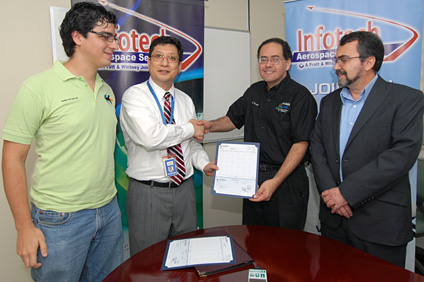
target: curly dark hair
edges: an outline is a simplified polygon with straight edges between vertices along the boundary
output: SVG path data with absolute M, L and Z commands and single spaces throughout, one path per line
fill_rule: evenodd
M 101 5 L 89 2 L 78 2 L 73 5 L 71 9 L 67 12 L 63 21 L 59 29 L 63 47 L 67 56 L 71 58 L 74 53 L 75 49 L 75 43 L 72 37 L 72 32 L 77 31 L 85 37 L 87 37 L 87 33 L 91 30 L 98 25 L 102 25 L 111 24 L 116 25 L 116 16 L 112 12 L 108 11 Z

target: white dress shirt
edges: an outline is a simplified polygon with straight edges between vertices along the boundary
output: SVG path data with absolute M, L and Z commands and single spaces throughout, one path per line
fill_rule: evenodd
M 181 143 L 184 157 L 186 172 L 185 180 L 193 175 L 193 166 L 202 171 L 206 165 L 210 162 L 208 157 L 201 144 L 192 138 L 194 131 L 193 125 L 188 121 L 196 118 L 195 108 L 192 100 L 188 95 L 173 86 L 169 91 L 164 90 L 156 84 L 149 77 L 149 81 L 160 103 L 163 111 L 164 95 L 166 92 L 170 92 L 175 101 L 174 108 L 174 119 L 176 124 L 163 124 L 162 117 L 156 101 L 148 86 L 146 81 L 140 84 L 135 85 L 126 90 L 123 95 L 120 116 L 120 121 L 127 150 L 128 166 L 126 172 L 129 177 L 139 180 L 151 180 L 161 182 L 171 182 L 170 178 L 166 176 L 162 159 L 167 155 L 167 148 Z

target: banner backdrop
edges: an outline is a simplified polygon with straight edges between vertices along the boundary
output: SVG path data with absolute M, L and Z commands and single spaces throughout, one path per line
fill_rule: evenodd
M 423 0 L 404 0 L 401 5 L 399 1 L 389 0 L 376 0 L 372 1 L 364 0 L 351 1 L 347 0 L 305 0 L 286 3 L 287 40 L 293 52 L 293 60 L 290 72 L 293 78 L 308 88 L 317 100 L 318 104 L 323 96 L 330 93 L 337 88 L 337 79 L 331 61 L 335 54 L 339 41 L 344 34 L 354 31 L 361 30 L 371 31 L 379 35 L 383 39 L 385 50 L 385 60 L 379 73 L 384 79 L 403 84 L 419 89 L 420 83 L 423 15 Z
M 116 114 L 119 120 L 122 95 L 126 89 L 135 84 L 143 82 L 149 78 L 147 60 L 150 43 L 159 36 L 165 35 L 177 37 L 183 45 L 184 53 L 182 64 L 182 71 L 176 79 L 175 86 L 189 95 L 193 100 L 198 117 L 202 119 L 203 113 L 203 54 L 204 32 L 204 0 L 127 0 L 105 1 L 90 1 L 100 3 L 118 16 L 117 33 L 120 39 L 119 50 L 115 51 L 110 66 L 99 70 L 99 74 L 113 88 L 116 99 Z M 127 165 L 127 154 L 121 129 L 118 124 L 117 140 L 115 151 L 115 170 L 119 204 L 122 214 L 124 236 L 127 232 L 126 198 L 128 183 L 128 178 L 125 173 Z M 198 227 L 203 229 L 202 190 L 202 173 L 196 170 L 193 178 L 197 201 L 197 209 Z M 72 4 L 83 1 L 71 0 Z
M 287 39 L 293 53 L 293 59 L 290 74 L 297 81 L 309 89 L 316 99 L 319 106 L 321 98 L 338 88 L 336 75 L 330 60 L 334 57 L 340 39 L 344 34 L 359 30 L 364 30 L 376 33 L 382 38 L 385 50 L 385 58 L 379 74 L 386 80 L 410 86 L 419 89 L 420 85 L 422 39 L 423 11 L 424 2 L 420 0 L 405 0 L 401 2 L 393 0 L 358 0 L 354 1 L 346 0 L 300 0 L 286 3 L 286 17 Z M 412 200 L 415 204 L 416 195 L 417 171 L 416 166 L 410 172 Z M 317 214 L 318 210 L 317 202 L 311 206 L 317 209 L 311 214 Z M 316 218 L 317 228 L 310 227 L 310 230 L 319 229 L 319 223 Z M 314 190 L 316 198 L 320 196 Z

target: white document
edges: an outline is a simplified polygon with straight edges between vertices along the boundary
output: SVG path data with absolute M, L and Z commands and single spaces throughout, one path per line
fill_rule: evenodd
M 212 190 L 212 194 L 217 194 L 242 197 L 247 198 L 252 198 L 257 189 L 258 164 L 259 156 L 259 143 L 224 142 L 220 142 L 217 145 L 216 165 L 220 168 L 215 172 Z
M 215 236 L 213 237 L 206 237 L 187 239 L 176 240 L 169 242 L 168 251 L 166 255 L 165 266 L 167 268 L 177 268 L 193 266 L 203 264 L 231 263 L 234 260 L 232 244 L 231 238 L 227 236 Z

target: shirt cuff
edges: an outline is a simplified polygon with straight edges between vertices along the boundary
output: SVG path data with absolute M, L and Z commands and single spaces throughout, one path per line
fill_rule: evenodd
M 196 164 L 195 166 L 197 169 L 202 171 L 203 174 L 204 170 L 204 169 L 207 164 L 211 162 L 207 159 L 202 159 L 198 161 L 197 165 L 199 165 L 199 167 L 196 167 Z
M 189 138 L 193 137 L 194 133 L 194 129 L 193 125 L 189 122 L 185 124 L 182 124 L 181 127 L 182 127 L 184 134 L 184 138 L 183 138 L 184 140 Z

